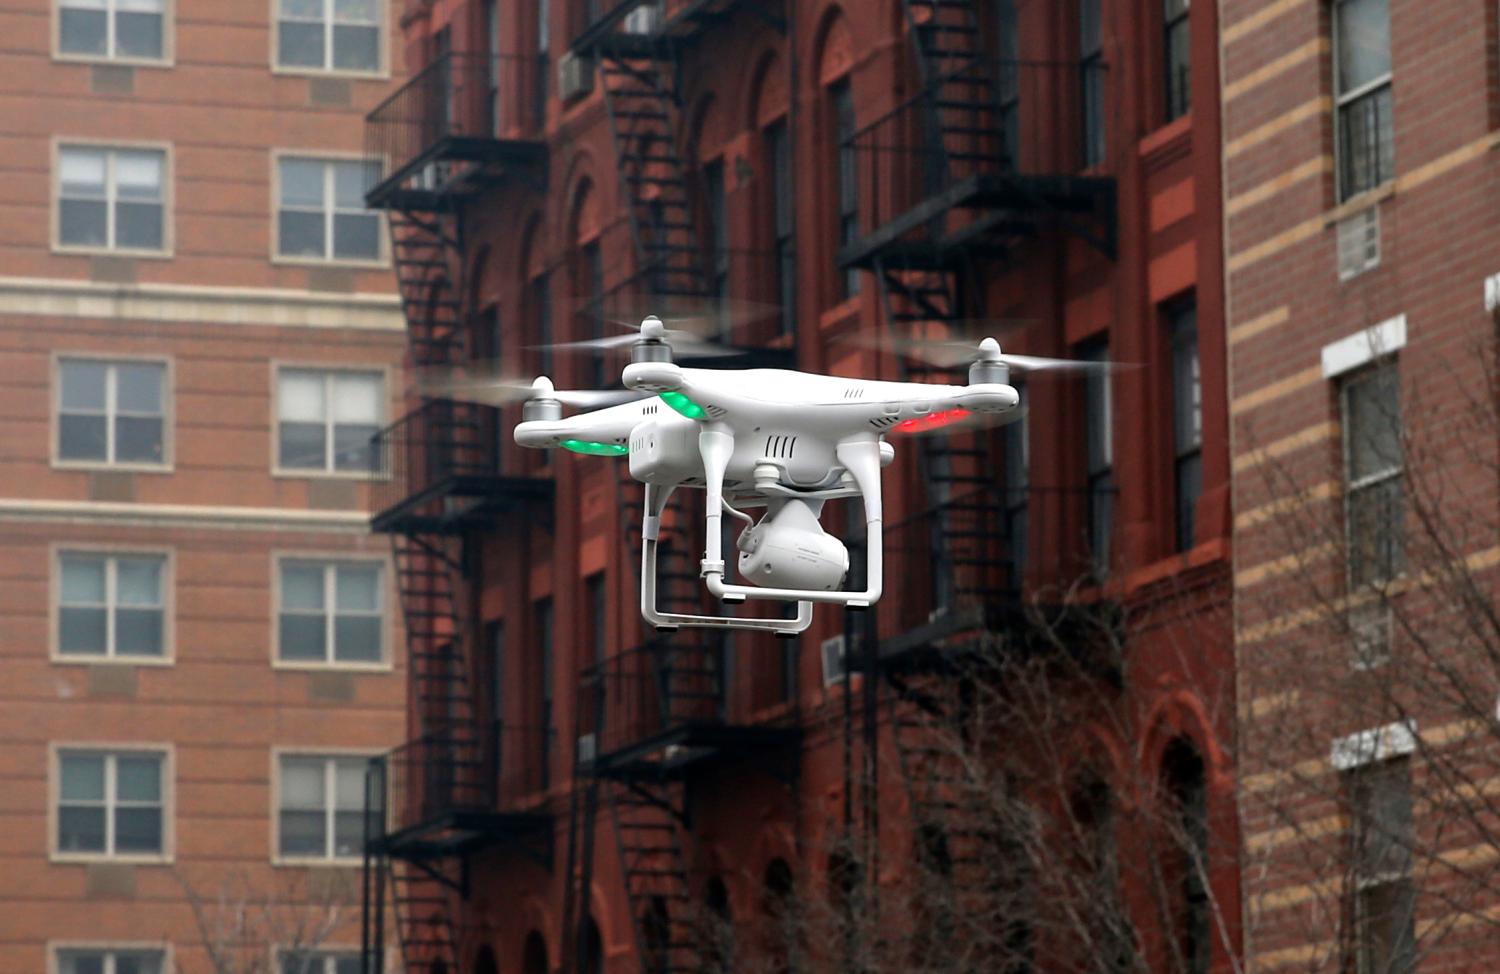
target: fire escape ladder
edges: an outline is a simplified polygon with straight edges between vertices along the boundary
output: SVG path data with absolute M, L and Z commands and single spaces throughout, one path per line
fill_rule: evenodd
M 685 787 L 681 779 L 665 776 L 606 784 L 614 833 L 629 904 L 642 971 L 646 974 L 701 974 L 704 968 L 689 877 L 683 809 Z
M 457 971 L 460 954 L 452 902 L 458 882 L 453 877 L 436 875 L 435 870 L 445 868 L 441 862 L 436 866 L 402 860 L 387 860 L 388 877 L 404 970 L 410 974 L 437 974 Z
M 941 146 L 942 181 L 952 177 L 955 162 L 967 172 L 980 163 L 1000 163 L 1004 153 L 1003 137 L 997 122 L 996 79 L 984 51 L 979 20 L 973 0 L 903 0 L 908 26 L 927 101 L 928 145 Z
M 679 67 L 674 48 L 666 38 L 652 37 L 644 51 L 637 46 L 611 54 L 607 48 L 600 55 L 600 69 L 609 121 L 629 211 L 632 236 L 646 293 L 659 297 L 705 298 L 708 294 L 707 275 L 699 245 L 685 167 L 679 148 L 681 106 L 678 88 Z

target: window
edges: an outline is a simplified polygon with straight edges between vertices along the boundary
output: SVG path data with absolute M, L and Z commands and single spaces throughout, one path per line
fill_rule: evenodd
M 852 142 L 856 122 L 851 88 L 848 79 L 843 79 L 830 86 L 828 90 L 834 128 L 834 143 L 838 152 L 837 179 L 837 241 L 840 247 L 853 243 L 858 233 L 858 205 L 857 160 Z M 846 298 L 859 294 L 859 271 L 851 266 L 843 275 L 841 297 Z
M 166 465 L 165 436 L 165 407 L 166 365 L 158 362 L 62 359 L 58 366 L 57 457 L 59 461 L 127 466 L 134 465 L 157 467 Z
M 1105 117 L 1104 94 L 1105 72 L 1102 42 L 1102 17 L 1100 0 L 1079 0 L 1079 11 L 1081 119 L 1081 168 L 1088 168 L 1100 165 L 1105 161 Z
M 796 266 L 794 247 L 794 208 L 791 162 L 791 148 L 786 123 L 783 118 L 765 129 L 765 153 L 771 176 L 770 185 L 772 197 L 768 211 L 772 221 L 776 283 L 775 298 L 780 307 L 780 330 L 782 335 L 789 335 L 794 331 Z
M 1167 315 L 1172 351 L 1175 501 L 1176 505 L 1176 548 L 1185 552 L 1195 544 L 1195 515 L 1202 488 L 1202 399 L 1195 302 L 1188 300 L 1169 309 Z
M 1358 974 L 1405 974 L 1415 970 L 1415 890 L 1411 876 L 1412 808 L 1408 758 L 1399 758 L 1359 767 L 1347 775 L 1351 808 L 1357 966 Z
M 356 952 L 294 951 L 279 954 L 279 974 L 361 974 L 362 968 L 360 955 Z
M 1177 888 L 1176 914 L 1176 936 L 1185 974 L 1208 974 L 1212 950 L 1210 905 L 1207 885 L 1208 855 L 1207 796 L 1204 764 L 1196 751 L 1187 741 L 1179 739 L 1170 745 L 1164 755 L 1163 767 L 1173 834 L 1169 842 L 1178 849 L 1177 862 L 1168 866 Z
M 369 472 L 372 463 L 370 440 L 380 429 L 384 391 L 383 375 L 374 373 L 286 368 L 277 373 L 277 466 L 285 470 L 324 472 Z
M 551 732 L 553 716 L 553 654 L 554 616 L 552 598 L 544 598 L 534 603 L 533 635 L 537 646 L 536 673 L 537 698 L 540 707 L 539 720 L 541 748 L 540 765 L 540 787 L 545 788 L 550 782 L 550 769 L 546 742 Z
M 161 858 L 165 850 L 165 757 L 161 753 L 141 751 L 105 751 L 64 749 L 57 753 L 58 785 L 57 789 L 56 852 L 62 856 L 123 857 Z
M 533 90 L 533 122 L 537 131 L 541 131 L 545 126 L 550 77 L 550 0 L 537 0 L 535 5 L 536 13 L 536 73 Z
M 1023 582 L 1028 564 L 1029 526 L 1029 432 L 1025 416 L 1005 426 L 1002 433 L 1003 479 L 1005 527 L 1009 535 L 1011 582 L 1018 589 Z M 1011 382 L 1024 397 L 1024 387 L 1013 375 Z
M 283 663 L 344 664 L 378 664 L 384 661 L 382 577 L 381 565 L 368 563 L 288 560 L 279 563 L 278 660 Z
M 1395 362 L 1390 362 L 1355 374 L 1344 382 L 1341 391 L 1344 436 L 1346 545 L 1350 586 L 1379 585 L 1394 578 L 1402 568 L 1402 522 L 1404 510 L 1402 479 L 1403 462 L 1399 378 Z
M 1339 200 L 1343 201 L 1387 182 L 1393 175 L 1392 73 L 1388 0 L 1335 0 L 1333 22 L 1335 61 L 1336 124 Z
M 334 859 L 353 859 L 362 855 L 364 844 L 363 819 L 365 773 L 368 759 L 361 757 L 336 757 L 301 755 L 282 755 L 279 759 L 278 855 L 285 858 Z
M 60 247 L 142 253 L 159 253 L 165 250 L 165 212 L 166 152 L 159 149 L 136 149 L 77 146 L 61 146 L 58 155 L 57 196 L 57 240 Z
M 711 236 L 709 242 L 711 249 L 708 264 L 711 277 L 711 294 L 717 303 L 719 339 L 725 342 L 729 341 L 729 314 L 726 302 L 729 297 L 731 264 L 727 201 L 724 165 L 722 158 L 704 165 L 703 176 L 706 213 Z
M 582 246 L 580 254 L 582 293 L 586 295 L 591 313 L 586 316 L 591 331 L 590 338 L 602 338 L 604 333 L 604 272 L 600 242 L 596 240 Z M 607 383 L 605 366 L 607 353 L 599 350 L 589 357 L 589 385 L 594 388 L 603 388 Z M 550 300 L 547 310 L 550 318 Z
M 277 0 L 277 42 L 276 67 L 285 69 L 371 73 L 378 73 L 382 67 L 380 4 L 377 0 Z
M 60 0 L 58 18 L 58 48 L 61 55 L 93 59 L 147 61 L 162 61 L 165 56 L 165 0 Z
M 277 257 L 321 261 L 378 261 L 381 256 L 381 226 L 379 213 L 365 208 L 364 191 L 380 181 L 380 164 L 361 160 L 331 160 L 283 156 L 277 160 L 278 186 L 277 217 Z
M 1165 83 L 1165 121 L 1171 121 L 1187 114 L 1191 107 L 1191 77 L 1189 0 L 1164 0 L 1164 29 L 1163 40 Z
M 77 948 L 57 949 L 57 974 L 162 974 L 165 969 L 165 953 L 159 949 Z
M 538 347 L 538 374 L 551 377 L 553 360 L 551 347 L 553 330 L 552 320 L 553 316 L 550 276 L 544 272 L 534 277 L 530 285 L 531 295 L 531 311 L 533 319 L 535 342 Z
M 85 659 L 162 659 L 166 655 L 164 582 L 166 559 L 164 555 L 63 552 L 58 555 L 59 575 L 57 645 L 58 657 Z
M 1019 152 L 1019 110 L 1021 58 L 1020 54 L 1018 17 L 1015 0 L 996 0 L 995 9 L 999 60 L 997 78 L 997 130 L 1001 133 L 1006 162 L 1016 164 Z
M 497 0 L 485 0 L 482 9 L 484 24 L 484 41 L 486 45 L 486 109 L 485 118 L 492 136 L 499 137 L 503 130 L 501 122 L 501 88 L 500 73 L 502 64 L 500 14 Z
M 1113 520 L 1114 487 L 1112 477 L 1112 440 L 1113 430 L 1110 380 L 1107 371 L 1101 369 L 1089 372 L 1084 381 L 1085 417 L 1085 436 L 1088 506 L 1088 539 L 1096 576 L 1101 578 L 1108 574 Z M 1102 363 L 1108 360 L 1108 345 L 1100 342 L 1085 350 L 1081 358 Z
M 594 664 L 603 663 L 608 653 L 608 614 L 606 577 L 604 572 L 598 572 L 585 579 L 586 601 L 590 615 L 590 639 Z

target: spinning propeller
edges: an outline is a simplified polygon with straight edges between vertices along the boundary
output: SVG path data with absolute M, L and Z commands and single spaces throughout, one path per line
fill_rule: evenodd
M 518 403 L 567 405 L 585 411 L 603 408 L 647 397 L 647 393 L 627 389 L 611 390 L 556 390 L 549 378 L 524 379 L 496 374 L 486 374 L 481 370 L 445 370 L 425 373 L 417 378 L 415 386 L 421 396 L 457 400 L 492 406 L 500 406 Z
M 864 347 L 893 352 L 939 368 L 952 369 L 964 365 L 993 364 L 1028 372 L 1043 372 L 1048 371 L 1109 373 L 1127 366 L 1109 361 L 1064 359 L 1001 352 L 999 344 L 995 339 L 987 337 L 978 342 L 947 339 L 934 339 L 903 335 L 859 333 L 840 340 Z

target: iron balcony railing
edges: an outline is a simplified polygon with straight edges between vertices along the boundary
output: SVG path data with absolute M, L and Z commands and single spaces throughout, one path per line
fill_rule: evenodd
M 1009 488 L 995 487 L 969 492 L 886 526 L 883 551 L 889 571 L 899 572 L 900 584 L 889 584 L 878 609 L 882 638 L 966 619 L 977 625 L 1051 587 L 1061 591 L 1074 583 L 1095 577 L 1095 563 L 1088 539 L 1089 494 L 1085 489 Z
M 464 402 L 433 399 L 372 436 L 370 452 L 372 520 L 379 523 L 383 517 L 401 509 L 438 517 L 447 513 L 443 499 L 475 478 L 494 478 L 501 474 L 500 428 L 495 409 Z
M 623 652 L 581 672 L 579 682 L 580 732 L 577 755 L 580 764 L 590 764 L 595 758 L 625 750 L 667 732 L 690 727 L 721 726 L 729 722 L 730 710 L 725 692 L 724 652 L 717 645 L 650 643 Z
M 545 789 L 554 740 L 550 729 L 493 721 L 481 739 L 429 734 L 370 760 L 366 778 L 366 836 L 373 839 L 441 823 L 454 815 L 501 813 L 536 799 Z
M 841 142 L 840 179 L 854 181 L 859 207 L 859 235 L 871 235 L 926 202 L 954 194 L 956 204 L 969 212 L 951 212 L 940 206 L 922 232 L 935 238 L 954 231 L 959 221 L 976 219 L 973 189 L 980 184 L 995 198 L 994 207 L 1023 205 L 1029 195 L 1037 204 L 1066 189 L 1066 179 L 1104 162 L 1108 101 L 1106 66 L 1101 62 L 1057 62 L 1015 61 L 978 57 L 925 85 L 918 93 Z M 961 202 L 955 198 L 966 191 L 970 194 Z
M 393 189 L 404 188 L 435 190 L 451 175 L 442 164 L 458 161 L 490 161 L 503 156 L 506 144 L 517 150 L 535 138 L 538 128 L 537 93 L 546 89 L 536 56 L 449 52 L 434 59 L 367 115 L 365 127 L 366 156 L 381 163 L 379 182 L 367 188 L 367 201 L 378 206 Z

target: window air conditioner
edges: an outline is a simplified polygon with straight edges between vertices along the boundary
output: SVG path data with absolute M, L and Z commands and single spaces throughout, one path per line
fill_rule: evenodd
M 564 101 L 570 101 L 588 94 L 593 89 L 594 63 L 591 58 L 570 52 L 561 56 L 558 63 L 558 86 L 560 98 Z
M 825 640 L 820 645 L 820 654 L 823 685 L 825 689 L 847 681 L 848 674 L 844 635 L 841 634 Z

